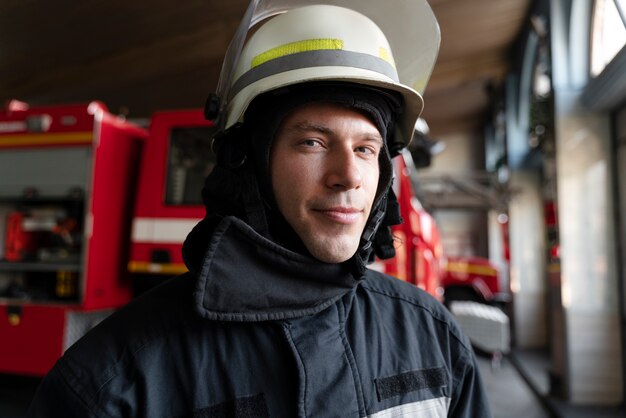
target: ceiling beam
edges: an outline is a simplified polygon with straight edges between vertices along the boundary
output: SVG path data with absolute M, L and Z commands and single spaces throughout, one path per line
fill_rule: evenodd
M 459 87 L 478 78 L 483 79 L 489 79 L 496 83 L 501 83 L 509 68 L 509 64 L 510 60 L 508 51 L 499 49 L 478 54 L 471 57 L 471 59 L 451 59 L 438 61 L 436 65 L 426 91 L 429 93 L 435 94 L 440 91 Z

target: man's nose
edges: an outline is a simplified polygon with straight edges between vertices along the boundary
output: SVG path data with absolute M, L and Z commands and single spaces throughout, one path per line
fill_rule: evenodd
M 362 182 L 362 177 L 361 168 L 358 163 L 358 158 L 352 149 L 343 149 L 339 150 L 334 150 L 329 158 L 327 170 L 326 183 L 328 187 L 338 189 L 343 189 L 347 190 L 359 188 Z

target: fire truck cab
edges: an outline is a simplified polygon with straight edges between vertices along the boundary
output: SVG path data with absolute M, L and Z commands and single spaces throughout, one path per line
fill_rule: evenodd
M 200 110 L 161 111 L 155 113 L 150 121 L 149 136 L 141 161 L 137 194 L 133 219 L 128 270 L 135 275 L 139 292 L 153 285 L 163 277 L 182 273 L 186 271 L 181 254 L 181 248 L 186 235 L 204 215 L 204 207 L 201 200 L 201 192 L 204 180 L 215 164 L 215 157 L 211 149 L 211 137 L 212 123 L 205 120 Z

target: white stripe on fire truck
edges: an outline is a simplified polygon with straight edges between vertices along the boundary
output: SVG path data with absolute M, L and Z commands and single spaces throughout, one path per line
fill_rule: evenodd
M 133 223 L 132 236 L 133 243 L 170 243 L 174 244 L 183 243 L 187 235 L 199 221 L 199 219 L 179 219 L 157 218 L 136 218 Z

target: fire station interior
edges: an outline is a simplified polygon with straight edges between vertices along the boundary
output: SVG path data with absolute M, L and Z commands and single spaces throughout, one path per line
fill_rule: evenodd
M 412 141 L 409 173 L 416 200 L 433 219 L 441 239 L 441 261 L 462 270 L 466 277 L 444 291 L 457 302 L 457 314 L 463 326 L 463 307 L 485 306 L 499 343 L 493 350 L 481 346 L 483 336 L 471 334 L 495 417 L 625 417 L 626 352 L 626 0 L 428 0 L 441 27 L 441 50 L 424 97 L 423 128 Z M 148 129 L 155 111 L 201 108 L 216 85 L 224 52 L 249 1 L 245 0 L 144 1 L 46 2 L 26 0 L 0 4 L 0 94 L 5 105 L 0 122 L 0 271 L 0 362 L 10 365 L 18 348 L 12 337 L 26 320 L 29 306 L 86 306 L 87 239 L 97 231 L 96 219 L 88 209 L 95 186 L 89 174 L 109 158 L 96 147 L 14 147 L 16 120 L 5 115 L 39 107 L 98 102 L 119 120 Z M 168 205 L 199 201 L 199 188 L 212 163 L 208 138 L 210 129 L 198 123 L 197 129 L 173 132 L 168 172 L 171 178 L 164 195 Z M 4 367 L 0 371 L 0 417 L 22 416 L 41 376 L 31 371 Z M 483 259 L 494 268 L 498 295 L 490 300 L 479 285 L 459 283 L 484 270 L 484 265 L 449 261 Z M 21 121 L 29 132 L 45 132 L 46 118 Z M 129 163 L 125 179 L 138 176 L 133 149 L 122 151 Z M 16 244 L 31 231 L 38 231 L 36 243 Z M 160 279 L 145 274 L 137 281 L 139 288 Z M 120 198 L 120 202 L 142 192 L 131 187 Z M 132 219 L 119 220 L 128 229 Z

